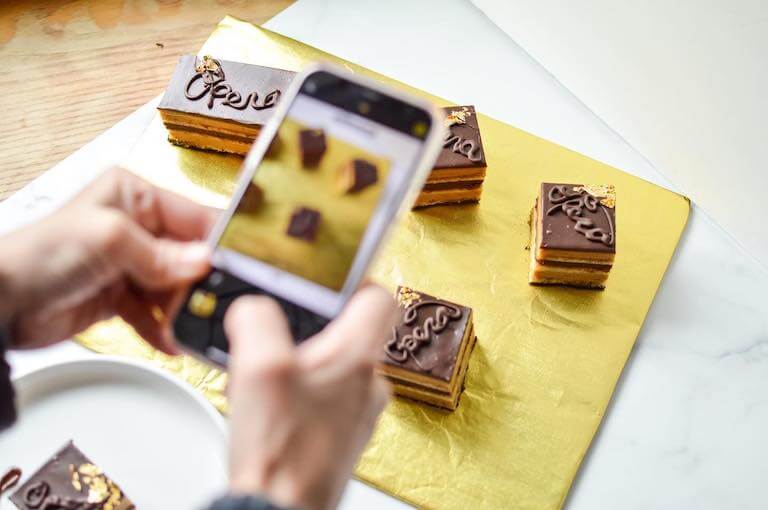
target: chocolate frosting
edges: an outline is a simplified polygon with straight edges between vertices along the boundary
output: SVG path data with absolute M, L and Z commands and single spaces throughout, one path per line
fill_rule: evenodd
M 541 222 L 541 248 L 574 251 L 615 253 L 616 236 L 615 197 L 602 197 L 593 195 L 587 191 L 588 186 L 576 184 L 564 184 L 542 183 L 540 198 L 542 202 L 541 215 L 538 221 Z
M 202 60 L 192 54 L 181 57 L 158 108 L 218 118 L 258 126 L 265 125 L 279 99 L 291 82 L 296 73 L 290 71 L 229 61 L 209 59 L 216 65 L 201 66 Z
M 9 499 L 21 510 L 134 510 L 134 505 L 122 494 L 121 490 L 70 441 L 25 482 Z
M 400 317 L 385 345 L 383 362 L 445 381 L 450 381 L 456 365 L 465 331 L 469 325 L 470 308 L 447 301 L 403 287 L 398 287 L 398 296 Z
M 472 105 L 461 106 L 446 107 L 442 108 L 448 118 L 443 147 L 434 166 L 435 169 L 446 168 L 481 167 L 487 166 L 475 109 Z
M 6 472 L 0 479 L 0 496 L 11 489 L 17 485 L 22 475 L 22 470 L 16 467 L 13 467 Z

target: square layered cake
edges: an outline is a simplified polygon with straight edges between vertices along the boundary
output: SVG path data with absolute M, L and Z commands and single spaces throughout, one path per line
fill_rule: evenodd
M 445 116 L 445 136 L 442 148 L 433 169 L 415 203 L 414 207 L 466 202 L 476 202 L 480 200 L 486 169 L 486 159 L 476 113 L 473 105 L 444 107 Z
M 471 308 L 434 297 L 406 287 L 399 287 L 396 295 L 400 312 L 399 319 L 386 343 L 378 370 L 393 383 L 395 394 L 451 410 L 456 409 L 463 388 L 470 355 L 476 340 L 473 325 L 473 313 Z
M 613 185 L 595 185 L 543 183 L 532 214 L 531 229 L 531 253 L 529 275 L 529 282 L 533 284 L 548 284 L 603 289 L 613 264 L 616 251 L 616 193 Z
M 246 154 L 255 140 L 261 128 L 269 119 L 274 111 L 280 97 L 286 90 L 295 76 L 294 72 L 267 67 L 215 59 L 209 56 L 199 58 L 193 55 L 181 57 L 158 108 L 162 120 L 168 132 L 168 141 L 181 146 L 242 155 Z

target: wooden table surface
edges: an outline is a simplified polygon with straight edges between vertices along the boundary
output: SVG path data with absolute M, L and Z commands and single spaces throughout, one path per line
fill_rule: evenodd
M 289 5 L 289 0 L 0 0 L 0 59 L 6 67 L 0 77 L 0 106 L 5 118 L 0 131 L 0 201 L 164 90 L 179 55 L 196 52 L 221 18 L 228 14 L 256 23 L 264 22 Z

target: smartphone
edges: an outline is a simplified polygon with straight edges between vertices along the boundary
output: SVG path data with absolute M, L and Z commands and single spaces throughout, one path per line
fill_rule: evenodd
M 246 294 L 264 294 L 275 298 L 286 313 L 294 339 L 298 342 L 318 332 L 341 311 L 364 278 L 369 265 L 398 213 L 409 209 L 433 165 L 439 151 L 444 130 L 442 116 L 432 103 L 330 65 L 316 63 L 296 77 L 245 159 L 230 207 L 221 215 L 209 238 L 213 254 L 211 274 L 191 287 L 181 303 L 174 321 L 174 333 L 184 348 L 218 365 L 227 366 L 229 348 L 222 322 L 227 309 L 236 298 Z

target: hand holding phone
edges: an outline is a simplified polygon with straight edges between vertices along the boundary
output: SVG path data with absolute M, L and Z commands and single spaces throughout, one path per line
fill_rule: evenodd
M 331 319 L 336 316 L 359 285 L 396 214 L 409 205 L 423 184 L 439 149 L 443 128 L 432 105 L 386 88 L 377 83 L 327 66 L 318 66 L 299 74 L 247 157 L 230 207 L 221 217 L 209 238 L 213 253 L 213 272 L 191 289 L 174 322 L 175 334 L 183 346 L 221 365 L 227 365 L 229 347 L 222 323 L 227 307 L 242 294 L 267 294 L 277 299 L 288 318 L 294 338 L 297 342 L 319 331 Z
M 233 306 L 226 320 L 234 354 L 230 365 L 228 391 L 231 413 L 230 488 L 235 493 L 260 494 L 287 508 L 334 508 L 376 423 L 376 418 L 386 405 L 391 390 L 383 378 L 374 374 L 373 367 L 381 352 L 382 335 L 392 324 L 398 312 L 391 293 L 374 285 L 366 285 L 355 293 L 344 310 L 328 329 L 334 329 L 302 346 L 294 346 L 285 321 L 272 301 L 246 298 Z

